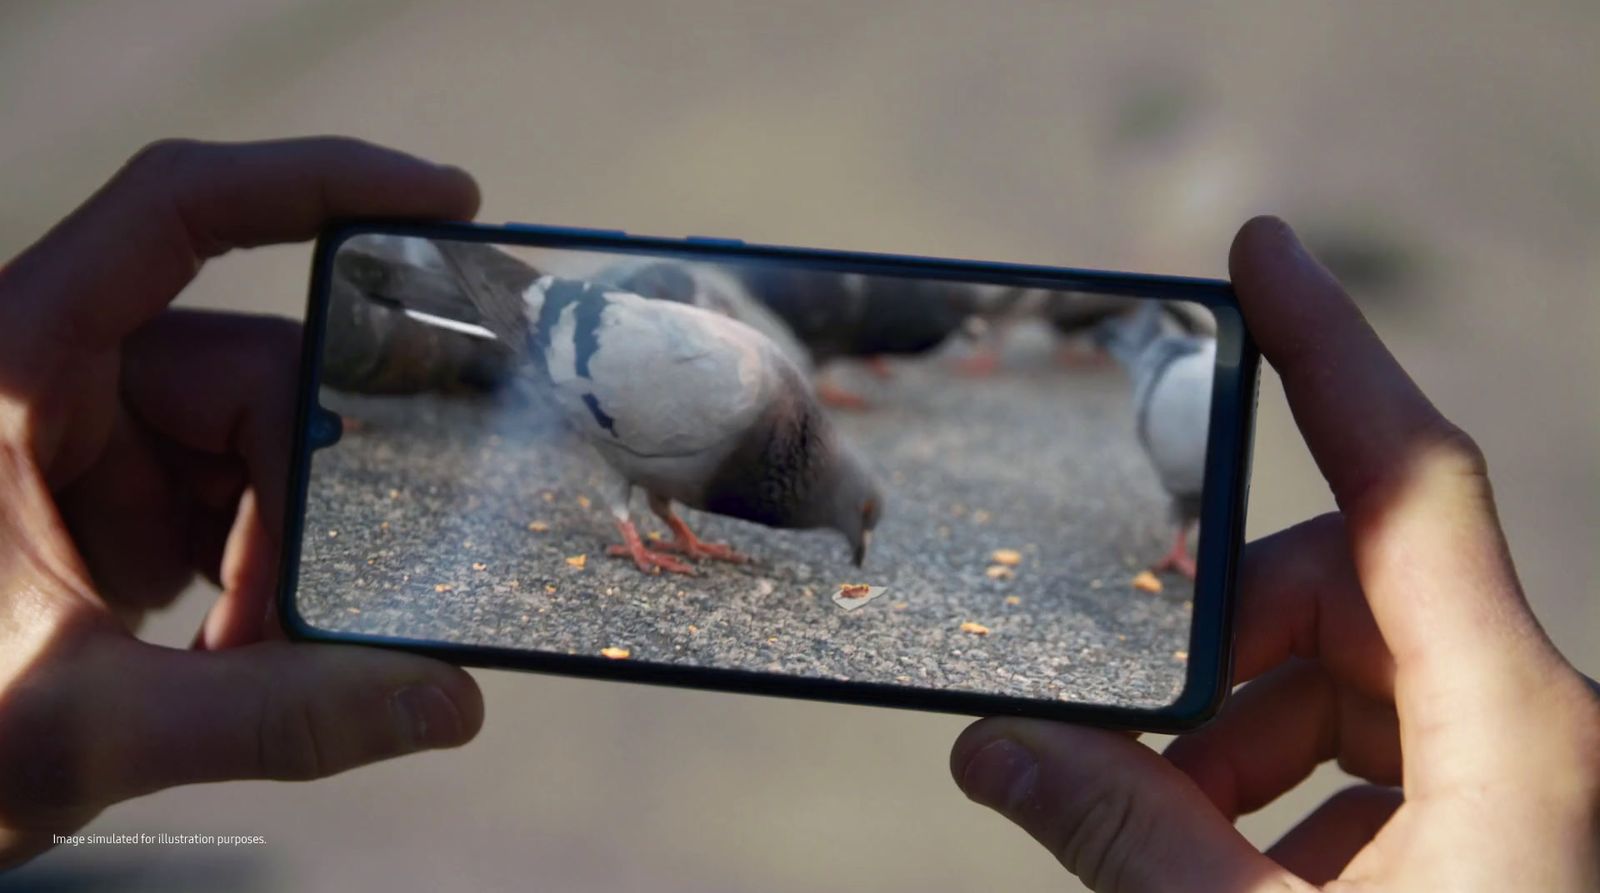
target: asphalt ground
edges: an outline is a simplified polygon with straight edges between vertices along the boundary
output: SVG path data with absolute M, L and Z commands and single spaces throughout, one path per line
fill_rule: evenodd
M 833 416 L 879 476 L 888 503 L 865 568 L 851 567 L 846 542 L 836 533 L 781 531 L 694 511 L 683 515 L 703 539 L 729 543 L 754 558 L 746 566 L 703 561 L 696 576 L 641 574 L 628 560 L 605 555 L 616 535 L 597 488 L 596 459 L 574 437 L 515 397 L 360 397 L 326 391 L 323 403 L 354 423 L 340 444 L 315 455 L 299 588 L 301 613 L 320 628 L 578 654 L 625 648 L 630 659 L 1088 702 L 1147 705 L 1168 704 L 1183 685 L 1192 589 L 1182 578 L 1166 574 L 1160 594 L 1134 588 L 1130 580 L 1168 544 L 1167 504 L 1135 439 L 1127 379 L 1115 367 L 1065 368 L 1054 362 L 1046 334 L 1025 329 L 1012 339 L 1003 371 L 983 380 L 958 375 L 949 354 L 895 362 L 888 381 L 842 363 L 827 373 L 871 399 L 873 409 Z M 849 612 L 831 597 L 846 581 L 885 587 L 884 594 Z M 635 516 L 643 531 L 661 528 L 636 495 Z M 996 564 L 997 549 L 1018 552 L 1015 566 Z

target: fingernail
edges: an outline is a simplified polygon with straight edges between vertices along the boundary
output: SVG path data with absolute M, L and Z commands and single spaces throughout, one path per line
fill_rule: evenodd
M 437 685 L 423 685 L 402 690 L 395 695 L 394 700 L 404 734 L 408 735 L 413 745 L 419 749 L 449 747 L 461 743 L 463 732 L 460 714 L 455 705 Z
M 1012 812 L 1032 795 L 1038 776 L 1038 765 L 1033 753 L 1009 738 L 999 738 L 976 751 L 969 759 L 962 774 L 960 784 L 964 793 L 973 801 L 1005 813 Z

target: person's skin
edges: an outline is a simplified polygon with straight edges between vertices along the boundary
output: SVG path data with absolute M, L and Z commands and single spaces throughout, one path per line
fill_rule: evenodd
M 465 743 L 482 724 L 482 696 L 465 672 L 431 660 L 371 649 L 285 644 L 270 613 L 299 336 L 296 326 L 274 319 L 166 310 L 203 261 L 235 247 L 308 239 L 330 216 L 471 217 L 479 199 L 467 175 L 349 140 L 309 140 L 225 147 L 169 142 L 143 153 L 87 204 L 0 272 L 0 868 L 35 854 L 115 802 L 178 784 L 239 778 L 310 779 L 406 752 Z M 1337 287 L 1276 220 L 1248 223 L 1235 246 L 1232 272 L 1251 327 L 1284 380 L 1299 422 L 1343 510 L 1253 544 L 1246 553 L 1236 648 L 1241 679 L 1254 679 L 1208 728 L 1177 740 L 1164 759 L 1119 734 L 1020 720 L 986 720 L 967 730 L 952 752 L 952 770 L 968 794 L 1007 813 L 1098 890 L 1286 890 L 1344 875 L 1367 889 L 1589 890 L 1600 883 L 1600 708 L 1581 677 L 1551 647 L 1524 603 L 1496 520 L 1479 451 L 1431 408 Z M 1267 803 L 1330 758 L 1376 784 L 1405 786 L 1359 788 L 1333 799 L 1263 856 L 1232 829 L 1231 818 Z M 224 588 L 189 651 L 147 645 L 131 635 L 144 611 L 168 604 L 198 572 Z
M 158 144 L 136 156 L 104 189 L 0 271 L 0 869 L 37 853 L 117 801 L 186 783 L 248 778 L 309 779 L 417 750 L 462 745 L 482 726 L 483 700 L 470 675 L 444 663 L 372 648 L 287 644 L 270 614 L 284 504 L 300 336 L 298 325 L 282 319 L 166 309 L 206 260 L 234 248 L 310 239 L 331 216 L 468 219 L 477 211 L 478 189 L 465 173 L 350 140 L 316 139 L 226 146 L 177 142 Z M 200 573 L 223 587 L 190 651 L 158 647 L 133 637 L 141 615 L 171 602 Z
M 1210 725 L 1176 739 L 1162 756 L 1123 734 L 1038 721 L 989 718 L 966 729 L 952 749 L 951 772 L 967 796 L 1004 814 L 1041 842 L 1069 870 L 1096 891 L 1284 891 L 1312 889 L 1390 891 L 1600 891 L 1600 697 L 1554 648 L 1528 609 L 1500 528 L 1482 455 L 1471 440 L 1441 416 L 1384 347 L 1349 298 L 1280 220 L 1259 217 L 1240 230 L 1229 267 L 1249 328 L 1280 375 L 1296 420 L 1340 508 L 1246 547 L 1234 644 L 1238 681 L 1248 680 Z M 1327 759 L 1368 782 L 1332 797 L 1263 854 L 1237 833 L 1232 820 L 1276 800 Z

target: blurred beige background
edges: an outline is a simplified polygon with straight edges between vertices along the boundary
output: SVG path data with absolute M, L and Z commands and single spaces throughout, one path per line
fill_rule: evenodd
M 15 254 L 147 141 L 166 135 L 240 139 L 323 132 L 354 134 L 468 167 L 485 187 L 483 218 L 625 228 L 634 233 L 727 235 L 774 242 L 1221 276 L 1234 227 L 1256 211 L 1274 210 L 1305 228 L 1357 283 L 1380 331 L 1438 402 L 1485 446 L 1528 595 L 1556 641 L 1586 673 L 1600 674 L 1597 557 L 1600 282 L 1600 9 L 1586 3 L 1229 4 L 1204 16 L 1191 3 L 867 2 L 221 3 L 217 2 L 0 4 L 0 258 Z M 944 765 L 961 718 L 482 672 L 490 716 L 481 739 L 464 750 L 413 758 L 310 785 L 251 783 L 182 789 L 110 809 L 90 830 L 264 834 L 269 845 L 243 850 L 59 850 L 0 883 L 0 889 L 129 889 L 972 890 L 1073 888 L 1054 862 L 1025 837 L 958 795 Z M 1271 380 L 1264 386 L 1250 526 L 1256 536 L 1331 506 Z M 296 245 L 234 256 L 210 266 L 182 299 L 189 304 L 299 314 L 309 249 Z M 1267 844 L 1339 778 L 1325 770 L 1303 795 L 1241 823 L 1251 838 Z M 151 630 L 162 642 L 183 643 L 205 605 L 196 595 Z

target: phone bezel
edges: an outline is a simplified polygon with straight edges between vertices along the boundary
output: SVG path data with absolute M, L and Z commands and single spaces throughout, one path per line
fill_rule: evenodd
M 636 236 L 624 232 L 524 224 L 503 225 L 381 220 L 349 220 L 332 223 L 318 238 L 313 260 L 300 365 L 289 492 L 277 602 L 284 631 L 295 640 L 380 646 L 422 654 L 458 664 L 734 692 L 964 714 L 1032 716 L 1123 729 L 1170 733 L 1195 728 L 1216 713 L 1230 689 L 1232 613 L 1245 518 L 1260 355 L 1245 327 L 1230 284 L 1222 280 L 742 243 L 739 239 Z M 1190 301 L 1206 306 L 1217 317 L 1218 345 L 1197 556 L 1199 575 L 1195 586 L 1185 686 L 1172 704 L 1150 708 L 1047 700 L 786 675 L 766 672 L 631 661 L 321 629 L 308 623 L 297 610 L 296 595 L 312 451 L 307 425 L 320 388 L 320 363 L 334 253 L 347 238 L 366 233 L 643 255 L 705 261 L 769 262 L 837 271 L 888 274 Z

